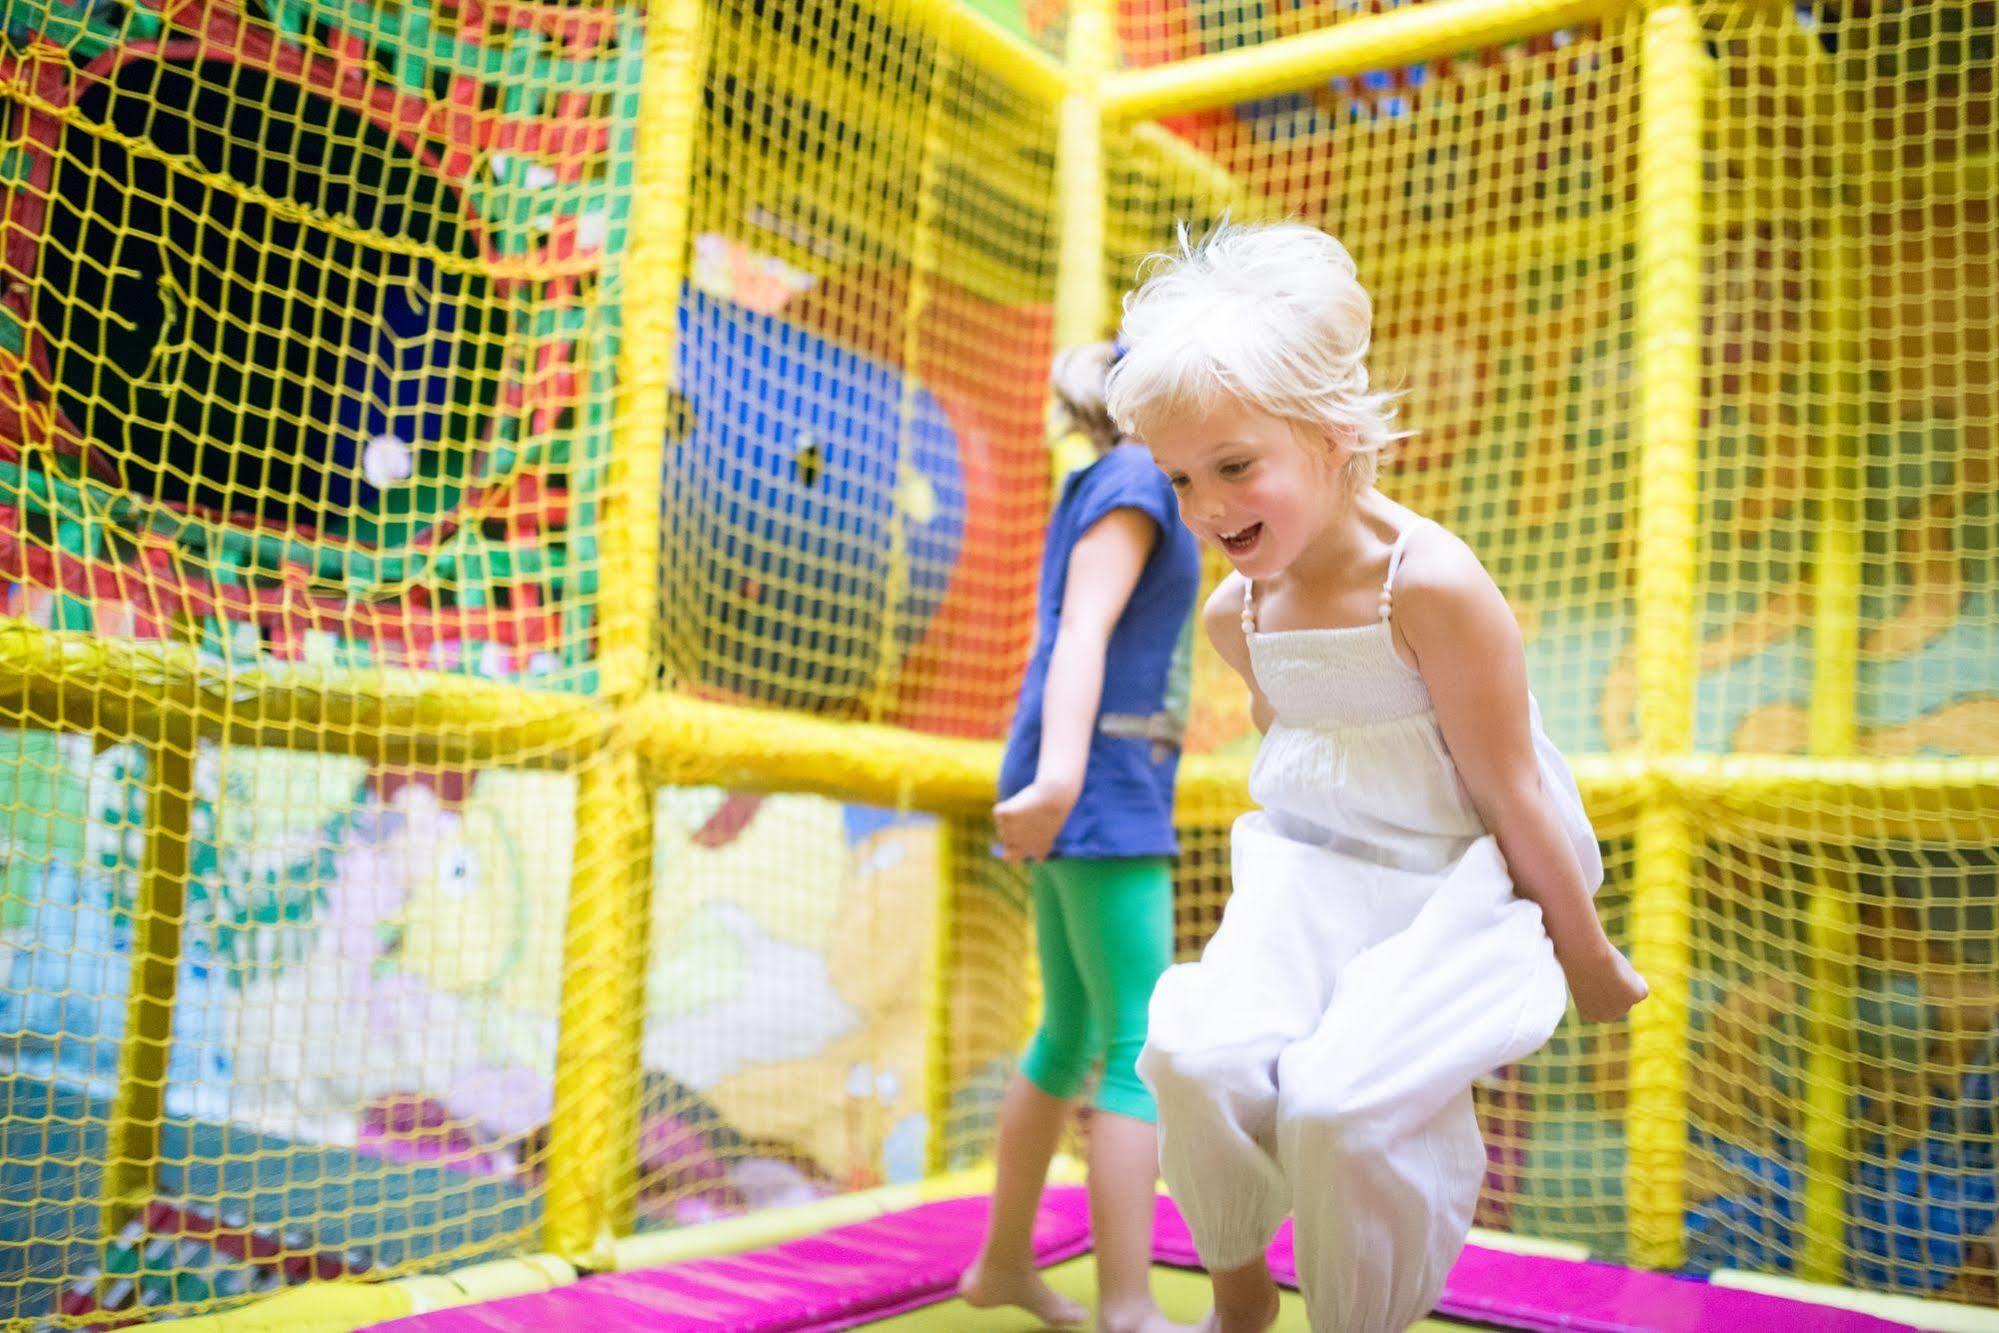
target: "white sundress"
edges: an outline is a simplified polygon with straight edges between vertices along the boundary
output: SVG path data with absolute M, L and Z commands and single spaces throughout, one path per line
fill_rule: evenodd
M 1298 1274 L 1313 1328 L 1323 1333 L 1399 1331 L 1430 1312 L 1468 1233 L 1487 1161 L 1470 1094 L 1475 1079 L 1544 1045 L 1566 1010 L 1567 989 L 1536 904 L 1516 894 L 1495 839 L 1486 833 L 1450 758 L 1422 677 L 1396 653 L 1390 623 L 1393 583 L 1414 524 L 1394 544 L 1377 623 L 1353 628 L 1258 633 L 1252 589 L 1245 590 L 1244 622 L 1255 680 L 1276 715 L 1253 764 L 1249 792 L 1261 808 L 1238 819 L 1232 834 L 1233 891 L 1221 925 L 1198 962 L 1170 968 L 1155 990 L 1139 1072 L 1159 1101 L 1162 1172 L 1209 1270 L 1236 1268 L 1263 1252 L 1286 1214 L 1293 1215 Z M 1545 786 L 1558 806 L 1593 892 L 1603 879 L 1600 853 L 1568 766 L 1545 734 L 1531 699 L 1533 734 Z

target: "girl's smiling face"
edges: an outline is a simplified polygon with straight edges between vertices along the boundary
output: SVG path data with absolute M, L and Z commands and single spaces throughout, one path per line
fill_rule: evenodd
M 1339 445 L 1303 438 L 1292 422 L 1225 399 L 1209 411 L 1157 426 L 1147 432 L 1146 442 L 1155 461 L 1174 487 L 1184 523 L 1203 541 L 1218 547 L 1244 577 L 1268 580 L 1287 569 L 1337 515 L 1346 497 L 1342 474 L 1351 450 Z

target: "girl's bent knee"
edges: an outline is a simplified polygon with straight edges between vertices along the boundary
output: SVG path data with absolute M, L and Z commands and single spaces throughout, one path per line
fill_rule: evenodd
M 1367 1153 L 1378 1145 L 1385 1117 L 1370 1110 L 1360 1099 L 1331 1088 L 1300 1092 L 1292 1090 L 1298 1085 L 1289 1082 L 1280 1089 L 1277 1114 L 1280 1138 L 1289 1141 L 1294 1150 L 1310 1157 L 1340 1157 Z
M 1214 1009 L 1219 997 L 1210 994 L 1211 988 L 1198 963 L 1176 965 L 1162 973 L 1153 987 L 1147 1012 L 1146 1029 L 1148 1046 L 1177 1050 L 1207 1043 Z
M 1134 1064 L 1139 1078 L 1160 1101 L 1178 1101 L 1193 1098 L 1213 1099 L 1234 1095 L 1251 1088 L 1268 1085 L 1271 1060 L 1259 1059 L 1256 1051 L 1246 1046 L 1173 1046 L 1155 1040 L 1148 1042 Z

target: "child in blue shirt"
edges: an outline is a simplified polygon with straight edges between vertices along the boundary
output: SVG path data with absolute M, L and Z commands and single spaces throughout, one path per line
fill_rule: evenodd
M 1103 407 L 1103 381 L 1117 353 L 1109 344 L 1066 349 L 1054 364 L 1054 392 L 1099 453 L 1065 481 L 1046 537 L 1036 641 L 1003 761 L 995 820 L 1004 856 L 1030 863 L 1045 1012 L 1000 1110 L 994 1209 L 982 1250 L 960 1284 L 973 1306 L 1019 1305 L 1050 1324 L 1081 1323 L 1087 1312 L 1049 1288 L 1034 1269 L 1031 1233 L 1047 1170 L 1072 1104 L 1092 1066 L 1102 1060 L 1089 1139 L 1089 1185 L 1099 1288 L 1097 1327 L 1110 1333 L 1172 1330 L 1151 1298 L 1150 1277 L 1157 1160 L 1156 1107 L 1133 1067 L 1145 1040 L 1148 999 L 1172 952 L 1173 791 L 1185 721 L 1192 608 L 1199 583 L 1198 544 L 1179 519 L 1174 493 L 1143 447 L 1120 440 Z

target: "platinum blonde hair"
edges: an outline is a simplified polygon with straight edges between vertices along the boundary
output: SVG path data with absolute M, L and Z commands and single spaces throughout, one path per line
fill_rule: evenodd
M 1224 221 L 1196 243 L 1181 224 L 1176 250 L 1151 256 L 1142 269 L 1144 283 L 1125 298 L 1122 340 L 1127 352 L 1111 372 L 1105 397 L 1109 415 L 1123 432 L 1143 440 L 1148 426 L 1177 416 L 1207 413 L 1229 399 L 1353 447 L 1347 478 L 1357 489 L 1374 481 L 1380 463 L 1408 433 L 1394 428 L 1396 394 L 1371 388 L 1366 360 L 1372 336 L 1372 302 L 1345 247 L 1318 228 L 1294 221 L 1244 226 Z

